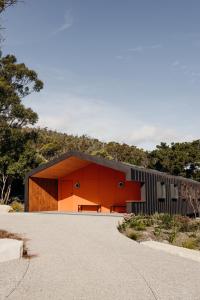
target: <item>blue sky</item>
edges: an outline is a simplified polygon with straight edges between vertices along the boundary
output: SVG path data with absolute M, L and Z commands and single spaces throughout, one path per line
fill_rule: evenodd
M 106 141 L 113 140 L 133 144 L 149 150 L 162 141 L 170 142 L 175 141 L 186 141 L 199 138 L 200 119 L 199 115 L 200 103 L 199 99 L 200 91 L 200 1 L 188 0 L 90 0 L 60 0 L 56 1 L 42 0 L 27 1 L 9 9 L 3 17 L 5 42 L 3 48 L 4 54 L 9 53 L 15 54 L 20 62 L 24 62 L 30 67 L 36 70 L 45 84 L 44 89 L 41 93 L 32 95 L 25 100 L 26 105 L 31 107 L 38 112 L 40 119 L 38 125 L 44 126 L 64 132 L 76 134 L 85 134 Z

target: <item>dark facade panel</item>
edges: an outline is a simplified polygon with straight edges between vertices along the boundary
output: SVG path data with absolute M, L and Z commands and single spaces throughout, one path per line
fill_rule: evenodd
M 132 212 L 137 214 L 140 213 L 151 214 L 156 212 L 163 213 L 189 215 L 194 213 L 194 209 L 197 213 L 195 202 L 199 194 L 199 200 L 200 198 L 200 183 L 194 181 L 179 177 L 171 176 L 163 173 L 155 172 L 150 173 L 146 170 L 136 170 L 132 169 L 131 176 L 132 180 L 136 181 L 140 181 L 140 178 L 143 178 L 142 182 L 145 184 L 146 192 L 146 201 L 140 204 L 133 202 L 132 206 L 129 204 L 129 211 L 131 206 L 132 208 Z M 194 203 L 195 204 L 191 205 L 191 201 L 192 193 L 194 198 Z

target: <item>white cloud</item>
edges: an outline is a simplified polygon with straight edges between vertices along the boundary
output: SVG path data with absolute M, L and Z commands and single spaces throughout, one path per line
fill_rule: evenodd
M 175 60 L 175 61 L 171 63 L 172 68 L 177 71 L 187 76 L 189 80 L 191 83 L 195 83 L 199 84 L 200 82 L 200 71 L 192 68 L 184 64 L 178 60 Z
M 53 35 L 55 35 L 70 28 L 73 24 L 73 18 L 71 14 L 71 11 L 70 10 L 66 11 L 66 12 L 64 16 L 64 21 L 62 25 L 57 29 L 53 32 Z
M 145 50 L 149 50 L 158 49 L 162 48 L 162 45 L 160 44 L 152 44 L 154 45 L 144 46 L 139 46 L 127 49 L 129 50 L 127 51 L 134 52 L 143 52 Z
M 121 55 L 116 55 L 115 58 L 119 60 L 123 59 L 124 57 Z
M 48 99 L 45 101 L 41 101 L 40 105 L 36 105 L 36 101 L 31 103 L 32 108 L 38 112 L 40 117 L 38 125 L 63 132 L 81 135 L 86 134 L 92 137 L 95 137 L 104 141 L 109 141 L 113 140 L 119 142 L 124 142 L 131 145 L 135 145 L 149 149 L 160 143 L 161 141 L 170 142 L 186 139 L 184 133 L 177 132 L 172 128 L 167 128 L 154 124 L 145 122 L 137 119 L 134 112 L 120 106 L 97 100 L 66 93 L 67 94 L 44 95 L 46 94 L 41 95 L 43 99 Z

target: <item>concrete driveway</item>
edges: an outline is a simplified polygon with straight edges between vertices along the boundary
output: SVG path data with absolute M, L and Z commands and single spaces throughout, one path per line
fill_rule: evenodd
M 32 253 L 38 256 L 29 260 L 14 261 L 0 264 L 0 299 L 26 300 L 39 299 L 43 300 L 76 299 L 100 300 L 119 299 L 123 300 L 130 299 L 144 300 L 153 299 L 163 299 L 170 300 L 175 299 L 200 300 L 200 263 L 178 257 L 145 247 L 123 236 L 117 231 L 116 226 L 120 218 L 107 216 L 54 214 L 9 214 L 0 216 L 0 228 L 24 234 L 29 240 L 28 246 Z

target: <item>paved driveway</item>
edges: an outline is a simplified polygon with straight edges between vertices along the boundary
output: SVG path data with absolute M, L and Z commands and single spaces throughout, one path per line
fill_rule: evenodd
M 170 300 L 175 299 L 200 300 L 200 263 L 181 258 L 142 246 L 121 235 L 117 230 L 116 226 L 120 218 L 107 216 L 76 215 L 58 214 L 8 214 L 0 217 L 0 228 L 23 234 L 30 239 L 28 245 L 32 253 L 37 254 L 35 258 L 27 260 L 14 261 L 0 264 L 0 299 L 26 300 L 67 299 L 65 300 L 77 299 L 100 300 L 119 299 L 123 300 L 130 299 L 144 300 L 153 299 L 163 299 Z

